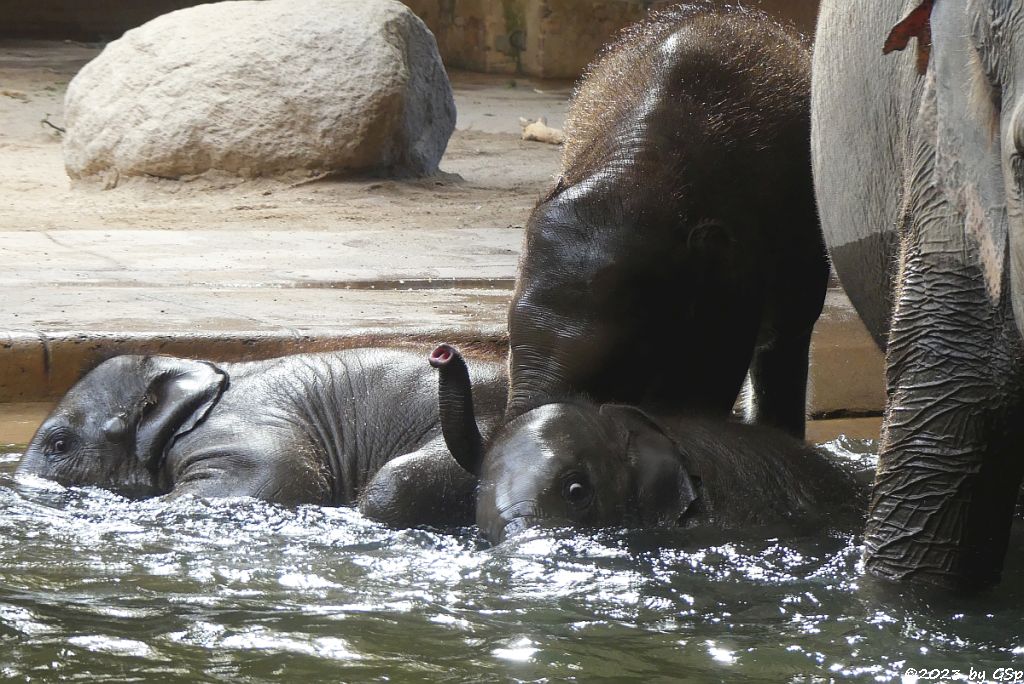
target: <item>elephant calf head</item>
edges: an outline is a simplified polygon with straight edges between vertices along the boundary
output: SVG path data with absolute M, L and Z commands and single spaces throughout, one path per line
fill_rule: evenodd
M 133 496 L 144 496 L 162 493 L 158 473 L 164 457 L 176 438 L 194 429 L 215 405 L 228 383 L 227 374 L 210 363 L 156 356 L 119 356 L 104 362 L 81 379 L 64 397 L 34 435 L 18 467 L 17 474 L 31 474 L 67 485 L 95 485 Z
M 485 445 L 475 425 L 467 367 L 457 350 L 442 344 L 429 360 L 440 371 L 439 402 L 443 436 L 455 460 L 479 479 L 476 516 L 481 533 L 494 544 L 529 526 L 584 527 L 708 527 L 737 530 L 770 528 L 781 533 L 860 527 L 866 505 L 865 487 L 810 446 L 776 429 L 692 416 L 677 416 L 663 423 L 634 406 L 594 403 L 578 398 L 540 405 L 510 418 Z
M 631 406 L 597 405 L 580 399 L 546 404 L 521 414 L 498 431 L 486 448 L 474 420 L 468 372 L 464 360 L 456 350 L 444 344 L 429 357 L 432 365 L 440 370 L 439 401 L 442 429 L 447 445 L 460 466 L 478 477 L 477 520 L 481 533 L 494 544 L 529 526 L 602 527 L 625 526 L 672 526 L 680 523 L 696 503 L 698 484 L 687 472 L 675 445 L 645 413 Z

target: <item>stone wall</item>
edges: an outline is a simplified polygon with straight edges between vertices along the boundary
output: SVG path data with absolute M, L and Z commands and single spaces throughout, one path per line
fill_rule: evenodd
M 618 29 L 642 17 L 649 10 L 674 3 L 664 0 L 402 0 L 425 21 L 437 38 L 441 54 L 449 67 L 496 73 L 519 74 L 549 78 L 575 78 L 601 47 Z M 3 0 L 0 4 L 0 37 L 94 40 L 110 40 L 158 15 L 200 3 L 194 0 Z M 807 35 L 812 34 L 819 0 L 747 0 L 747 5 L 756 6 L 791 22 Z
M 664 0 L 402 0 L 423 19 L 435 34 L 443 57 L 450 67 L 496 73 L 521 74 L 549 78 L 575 78 L 603 45 L 622 27 L 643 17 L 648 10 L 675 4 Z M 819 0 L 750 0 L 747 4 L 761 7 L 768 12 L 789 22 L 808 35 L 813 32 Z
M 158 16 L 181 8 L 201 4 L 201 0 L 1 0 L 0 5 L 0 38 L 69 39 L 83 41 L 109 41 L 117 38 L 127 30 Z

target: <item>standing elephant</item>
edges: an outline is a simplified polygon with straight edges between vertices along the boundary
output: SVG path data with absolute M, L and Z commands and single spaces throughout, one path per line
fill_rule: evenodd
M 876 576 L 956 588 L 987 586 L 999 579 L 1024 464 L 1023 365 L 1020 329 L 1024 321 L 1024 216 L 1020 197 L 1024 184 L 1024 12 L 1019 2 L 989 0 L 825 0 L 821 7 L 813 66 L 813 167 L 823 229 L 838 275 L 863 319 L 886 355 L 887 400 L 879 462 L 865 533 L 865 568 Z M 882 48 L 893 26 L 891 43 L 915 34 L 919 41 L 917 68 L 911 54 L 883 56 Z
M 495 544 L 530 526 L 671 528 L 676 527 L 782 534 L 827 528 L 851 530 L 862 525 L 866 488 L 812 447 L 776 429 L 692 416 L 656 418 L 631 405 L 598 404 L 582 399 L 547 404 L 520 415 L 512 425 L 490 438 L 488 457 L 484 462 L 470 460 L 482 456 L 471 406 L 464 400 L 470 384 L 467 368 L 458 351 L 444 344 L 431 355 L 431 363 L 440 370 L 440 417 L 453 455 L 467 471 L 480 473 L 476 518 L 481 534 Z
M 531 212 L 510 315 L 510 396 L 501 438 L 523 452 L 513 459 L 507 450 L 484 450 L 468 424 L 444 426 L 451 447 L 467 454 L 461 461 L 513 479 L 543 457 L 544 448 L 523 416 L 538 408 L 572 402 L 581 395 L 594 402 L 632 404 L 659 415 L 698 414 L 723 419 L 729 415 L 747 374 L 750 380 L 748 419 L 804 437 L 808 351 L 812 328 L 822 309 L 829 270 L 817 220 L 809 158 L 810 56 L 798 37 L 758 12 L 680 6 L 630 28 L 589 70 L 571 102 L 566 126 L 567 136 L 557 185 Z M 562 420 L 576 420 L 570 410 Z
M 534 407 L 582 392 L 598 402 L 613 401 L 723 416 L 729 415 L 748 371 L 751 385 L 749 419 L 804 436 L 807 365 L 811 332 L 823 305 L 829 269 L 817 219 L 809 160 L 810 55 L 798 37 L 758 12 L 679 6 L 632 27 L 591 66 L 571 102 L 566 124 L 567 135 L 557 185 L 531 212 L 510 315 L 510 419 Z
M 475 481 L 451 460 L 440 433 L 437 398 L 438 380 L 420 352 L 382 348 L 287 356 L 270 360 L 220 364 L 162 356 L 119 356 L 100 364 L 69 390 L 32 439 L 16 472 L 56 480 L 66 485 L 91 485 L 111 489 L 128 496 L 208 497 L 248 496 L 282 504 L 359 505 L 366 515 L 397 526 L 472 523 Z M 475 363 L 475 400 L 483 409 L 483 426 L 496 425 L 506 404 L 507 385 L 501 364 L 482 361 Z

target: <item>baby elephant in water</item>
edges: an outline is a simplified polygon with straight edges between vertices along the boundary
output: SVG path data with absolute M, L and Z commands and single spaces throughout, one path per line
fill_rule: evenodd
M 501 364 L 474 361 L 472 402 L 466 402 L 470 374 L 459 352 L 444 344 L 429 357 L 434 373 L 418 352 L 394 349 L 358 349 L 322 354 L 303 354 L 262 361 L 221 364 L 162 356 L 118 356 L 87 373 L 64 397 L 33 438 L 17 470 L 67 484 L 100 486 L 131 496 L 248 496 L 283 504 L 358 505 L 365 515 L 396 526 L 470 524 L 480 474 L 477 520 L 483 535 L 495 542 L 528 525 L 666 527 L 675 525 L 748 528 L 779 523 L 839 525 L 860 517 L 861 499 L 857 485 L 813 449 L 772 429 L 692 418 L 660 423 L 634 407 L 573 401 L 543 406 L 521 416 L 496 435 L 508 391 Z M 480 454 L 485 443 L 507 456 L 481 469 Z
M 487 440 L 487 452 L 501 457 L 484 459 L 485 441 L 476 428 L 472 403 L 467 400 L 470 377 L 466 364 L 456 349 L 444 344 L 432 353 L 431 362 L 440 372 L 440 404 L 443 432 L 454 459 L 478 479 L 477 520 L 481 533 L 495 544 L 529 526 L 610 527 L 704 527 L 738 530 L 766 527 L 783 532 L 830 528 L 851 529 L 862 525 L 866 488 L 815 449 L 775 429 L 690 416 L 659 420 L 633 406 L 609 404 L 599 405 L 579 398 L 548 404 L 522 414 Z
M 261 361 L 221 364 L 162 356 L 120 356 L 106 361 L 82 378 L 63 398 L 32 439 L 17 472 L 52 479 L 66 485 L 94 485 L 135 497 L 192 495 L 206 497 L 248 496 L 284 504 L 344 505 L 358 502 L 368 515 L 399 526 L 423 524 L 460 524 L 472 522 L 475 479 L 454 464 L 441 437 L 437 404 L 438 380 L 420 352 L 379 348 L 296 355 Z M 482 361 L 475 365 L 475 399 L 484 409 L 484 423 L 496 422 L 504 408 L 507 388 L 501 365 Z

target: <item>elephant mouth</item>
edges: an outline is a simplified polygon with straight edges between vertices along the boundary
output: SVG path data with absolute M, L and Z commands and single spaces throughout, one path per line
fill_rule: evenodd
M 540 526 L 542 519 L 540 509 L 535 501 L 522 501 L 505 507 L 499 511 L 496 520 L 498 524 L 492 527 L 490 536 L 493 543 L 499 544 L 512 537 L 522 533 L 529 528 Z
M 524 532 L 530 528 L 539 526 L 540 522 L 540 518 L 533 516 L 520 516 L 510 520 L 505 524 L 497 541 L 500 543 L 505 541 Z

